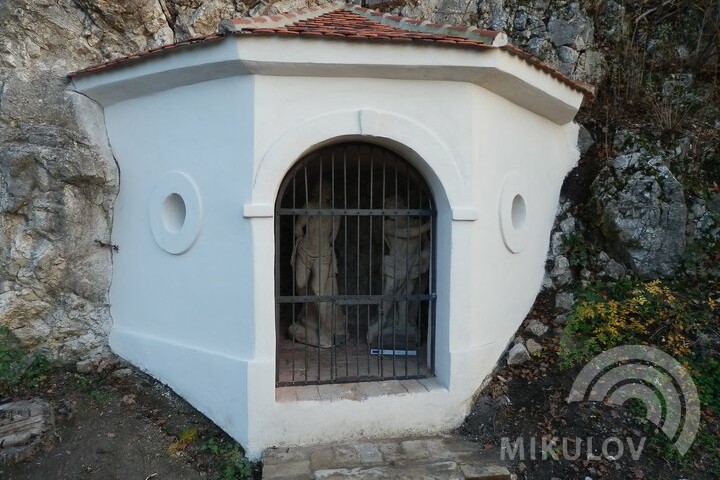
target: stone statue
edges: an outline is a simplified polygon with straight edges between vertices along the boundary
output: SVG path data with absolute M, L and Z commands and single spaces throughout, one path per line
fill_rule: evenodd
M 338 294 L 337 277 L 337 261 L 334 249 L 334 241 L 338 233 L 342 217 L 321 215 L 304 215 L 297 218 L 294 227 L 296 241 L 291 259 L 295 279 L 296 295 L 309 295 L 326 296 Z M 330 302 L 309 302 L 304 304 L 296 323 L 292 324 L 289 329 L 289 335 L 296 341 L 310 345 L 328 348 L 334 344 L 334 338 L 344 337 L 344 317 L 342 308 Z M 308 202 L 304 209 L 331 208 L 332 186 L 328 181 L 322 181 L 311 192 Z
M 406 216 L 386 216 L 384 222 L 384 242 L 387 248 L 387 253 L 383 258 L 383 295 L 409 295 L 421 293 L 427 288 L 427 278 L 424 274 L 430 269 L 430 240 L 427 233 L 431 227 L 431 219 L 422 224 L 422 218 Z M 417 324 L 420 302 L 403 300 L 382 301 L 382 308 L 376 321 L 370 324 L 367 335 L 368 343 L 386 348 L 405 348 L 405 339 L 407 334 L 408 346 L 415 346 L 417 341 Z M 408 209 L 405 201 L 392 196 L 385 199 L 385 209 Z M 393 345 L 393 331 L 396 341 Z M 384 337 L 381 342 L 379 336 Z

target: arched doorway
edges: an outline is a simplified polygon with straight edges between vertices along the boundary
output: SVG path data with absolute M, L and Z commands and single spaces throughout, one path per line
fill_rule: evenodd
M 312 152 L 296 163 L 283 180 L 275 206 L 275 266 L 277 357 L 276 382 L 278 386 L 430 377 L 433 373 L 435 281 L 435 205 L 428 184 L 410 163 L 389 149 L 368 143 L 352 142 L 331 145 Z

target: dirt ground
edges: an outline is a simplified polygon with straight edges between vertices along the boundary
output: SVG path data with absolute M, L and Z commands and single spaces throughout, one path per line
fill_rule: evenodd
M 0 477 L 4 480 L 124 480 L 128 479 L 151 480 L 185 480 L 227 478 L 242 478 L 225 476 L 229 467 L 234 474 L 236 462 L 230 468 L 227 463 L 243 453 L 240 447 L 213 424 L 167 388 L 142 373 L 124 368 L 122 379 L 115 376 L 89 376 L 66 371 L 56 373 L 46 382 L 38 393 L 53 404 L 56 416 L 54 431 L 49 436 L 46 448 L 25 462 L 0 468 Z M 257 466 L 248 466 L 255 470 L 250 476 L 257 476 Z
M 519 480 L 583 479 L 604 480 L 709 480 L 718 478 L 713 470 L 713 450 L 717 451 L 718 445 L 708 445 L 692 450 L 683 458 L 678 457 L 664 435 L 652 424 L 644 420 L 644 410 L 630 405 L 620 408 L 594 403 L 567 403 L 566 399 L 581 367 L 564 371 L 557 365 L 557 348 L 559 339 L 557 333 L 548 333 L 542 340 L 545 349 L 542 355 L 521 366 L 501 368 L 475 405 L 459 432 L 484 445 L 487 451 L 495 451 L 500 456 L 504 438 L 508 438 L 511 448 L 519 437 L 523 438 L 525 457 L 515 456 L 510 469 L 518 475 Z M 555 449 L 559 458 L 541 459 L 541 440 L 554 438 L 569 438 L 567 451 L 573 456 L 579 451 L 580 455 L 576 460 L 562 458 L 562 445 Z M 541 294 L 538 298 L 530 317 L 540 319 L 553 329 L 551 299 Z M 609 460 L 602 455 L 602 442 L 611 437 L 622 439 L 624 451 L 621 456 L 613 443 L 608 449 L 609 454 L 618 458 Z M 702 430 L 717 429 L 718 425 L 703 419 L 696 443 L 704 442 Z M 637 448 L 645 438 L 639 460 L 634 460 L 629 452 L 628 441 Z M 530 438 L 536 438 L 535 458 L 530 458 Z M 592 448 L 588 450 L 588 437 L 592 438 Z
M 0 398 L 0 402 L 37 396 L 47 399 L 54 407 L 56 424 L 44 450 L 21 464 L 0 467 L 0 480 L 110 480 L 119 479 L 160 480 L 260 478 L 260 467 L 244 459 L 241 447 L 206 418 L 162 384 L 126 365 L 120 365 L 103 374 L 86 375 L 67 370 L 56 371 L 33 387 L 14 393 L 12 398 Z M 710 480 L 717 477 L 710 467 L 714 460 L 707 456 L 719 446 L 707 445 L 681 459 L 674 455 L 663 434 L 641 418 L 643 413 L 635 408 L 616 408 L 594 404 L 567 404 L 566 399 L 578 369 L 563 370 L 557 364 L 558 339 L 557 331 L 542 338 L 544 353 L 522 366 L 500 368 L 489 386 L 484 390 L 459 432 L 482 445 L 485 453 L 500 455 L 502 439 L 535 438 L 539 444 L 542 438 L 595 439 L 592 453 L 600 455 L 602 440 L 612 437 L 633 441 L 635 446 L 646 438 L 640 459 L 636 461 L 627 453 L 620 458 L 594 460 L 587 457 L 587 443 L 582 444 L 578 460 L 542 460 L 538 445 L 536 458 L 531 458 L 526 443 L 525 458 L 517 457 L 508 464 L 519 480 L 569 480 L 590 478 L 594 480 Z M 541 320 L 553 329 L 551 299 L 540 295 L 530 316 Z M 720 426 L 704 418 L 701 429 L 715 431 Z M 571 442 L 571 452 L 576 452 L 576 445 Z M 696 441 L 702 442 L 702 432 Z

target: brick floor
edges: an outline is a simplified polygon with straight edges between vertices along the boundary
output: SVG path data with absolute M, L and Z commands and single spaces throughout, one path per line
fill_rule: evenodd
M 281 338 L 278 347 L 278 381 L 284 384 L 296 382 L 300 383 L 309 381 L 328 380 L 332 378 L 357 377 L 364 376 L 389 379 L 398 376 L 430 375 L 426 360 L 427 354 L 425 346 L 420 347 L 416 356 L 398 356 L 386 355 L 382 357 L 369 355 L 371 346 L 352 338 L 347 345 L 341 345 L 326 349 L 320 349 L 299 343 L 294 343 L 291 339 Z
M 366 480 L 375 479 L 406 480 L 510 480 L 515 478 L 502 464 L 495 453 L 491 455 L 482 451 L 481 446 L 457 436 L 445 435 L 441 436 L 396 439 L 288 448 L 272 448 L 264 452 L 263 480 L 296 480 L 319 479 L 327 480 L 346 479 Z

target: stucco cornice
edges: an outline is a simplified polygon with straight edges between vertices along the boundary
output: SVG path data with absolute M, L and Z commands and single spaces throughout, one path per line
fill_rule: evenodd
M 478 85 L 558 124 L 571 122 L 584 99 L 582 94 L 497 46 L 479 52 L 453 48 L 412 46 L 400 44 L 383 44 L 332 42 L 320 40 L 265 36 L 241 36 L 157 58 L 152 62 L 143 62 L 73 79 L 76 89 L 104 105 L 108 105 L 129 99 L 199 82 L 239 75 L 269 75 L 274 76 L 382 78 L 387 79 L 462 82 Z

